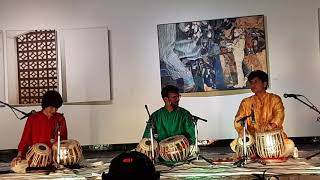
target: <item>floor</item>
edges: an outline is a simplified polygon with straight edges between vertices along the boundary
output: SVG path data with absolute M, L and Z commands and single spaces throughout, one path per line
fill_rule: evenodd
M 237 167 L 234 163 L 235 161 L 230 160 L 233 154 L 228 146 L 228 141 L 221 143 L 214 143 L 208 146 L 200 146 L 200 156 L 198 160 L 189 161 L 188 163 L 180 163 L 173 166 L 164 165 L 160 163 L 155 164 L 156 170 L 160 172 L 161 179 L 271 179 L 291 180 L 320 179 L 320 154 L 308 160 L 305 158 L 320 151 L 320 144 L 318 141 L 314 142 L 301 142 L 295 143 L 299 151 L 299 158 L 295 159 L 289 159 L 288 161 L 280 163 L 268 163 L 264 165 L 258 162 L 249 160 L 244 167 Z M 54 172 L 46 170 L 31 170 L 24 174 L 11 173 L 9 166 L 9 162 L 15 155 L 15 150 L 2 150 L 0 153 L 0 179 L 87 179 L 100 179 L 103 172 L 107 173 L 110 162 L 114 157 L 124 151 L 132 149 L 136 144 L 131 144 L 122 148 L 114 148 L 111 150 L 100 145 L 89 147 L 85 147 L 83 152 L 85 159 L 81 164 L 81 168 L 67 169 L 61 169 Z M 210 164 L 201 157 L 203 157 L 211 162 L 215 163 L 215 165 Z

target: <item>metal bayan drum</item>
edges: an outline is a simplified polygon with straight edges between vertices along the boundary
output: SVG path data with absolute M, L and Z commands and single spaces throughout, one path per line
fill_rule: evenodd
M 45 167 L 51 164 L 52 160 L 52 157 L 51 150 L 46 144 L 40 143 L 36 143 L 38 144 L 35 144 L 27 151 L 26 156 L 27 161 L 29 165 L 29 167 Z
M 152 159 L 152 148 L 151 139 L 149 138 L 143 138 L 139 143 L 136 148 L 136 151 L 140 152 L 144 154 L 149 157 L 149 159 L 153 160 Z M 159 156 L 159 146 L 156 140 L 154 139 L 153 138 L 154 154 L 154 159 L 157 159 Z
M 273 162 L 278 160 L 282 161 L 281 159 L 282 157 L 281 156 L 283 153 L 285 149 L 284 144 L 284 139 L 283 135 L 282 130 L 278 130 L 274 131 L 267 132 L 261 133 L 256 133 L 256 145 L 257 153 L 262 159 L 269 160 Z
M 255 140 L 253 136 L 251 135 L 247 135 L 246 142 L 246 147 L 247 157 L 251 157 L 255 155 L 256 153 Z M 244 138 L 240 137 L 238 138 L 237 139 L 237 144 L 235 150 L 236 148 L 236 154 L 238 157 L 242 157 L 243 155 L 243 139 Z
M 79 164 L 83 159 L 82 149 L 78 141 L 70 139 L 68 140 L 62 140 L 60 143 L 60 159 L 59 157 L 60 164 L 67 165 L 72 165 Z M 53 161 L 56 163 L 58 163 L 57 159 L 58 157 L 57 152 L 58 154 L 58 146 L 57 142 L 52 146 L 53 156 Z
M 189 153 L 189 142 L 187 138 L 185 136 L 181 135 L 177 135 L 177 136 L 170 137 L 163 140 L 159 143 L 160 149 L 160 156 L 166 161 L 182 161 L 186 159 L 188 157 Z

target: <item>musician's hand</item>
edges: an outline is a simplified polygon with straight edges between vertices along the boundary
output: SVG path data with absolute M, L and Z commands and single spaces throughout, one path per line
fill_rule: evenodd
M 268 125 L 261 125 L 263 126 L 259 126 L 259 128 L 257 130 L 258 133 L 262 133 L 268 131 Z
M 271 123 L 271 125 L 272 129 L 276 129 L 278 127 L 276 123 Z
M 16 156 L 18 157 L 13 158 L 10 164 L 11 167 L 15 167 L 22 159 L 21 156 Z
M 278 126 L 274 123 L 270 123 L 263 125 L 259 126 L 258 132 L 262 132 L 260 133 L 272 131 L 276 129 L 277 127 Z
M 28 166 L 28 161 L 22 158 L 21 153 L 20 153 L 16 156 L 18 157 L 13 158 L 13 159 L 10 164 L 11 170 L 16 173 L 26 173 L 26 170 Z
M 11 163 L 11 167 L 13 167 L 17 165 L 22 159 L 22 152 L 20 151 L 18 151 L 18 153 L 16 157 L 12 159 Z
M 269 123 L 267 126 L 267 131 L 271 131 L 276 129 L 277 127 L 278 126 L 274 123 Z

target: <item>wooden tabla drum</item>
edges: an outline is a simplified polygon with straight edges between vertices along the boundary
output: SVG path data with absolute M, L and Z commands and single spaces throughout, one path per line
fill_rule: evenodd
M 38 144 L 35 144 L 27 151 L 26 156 L 27 162 L 28 160 L 29 167 L 45 167 L 51 164 L 52 161 L 52 157 L 51 150 L 46 144 L 40 143 L 36 143 Z
M 246 147 L 247 157 L 251 157 L 255 155 L 256 153 L 255 140 L 253 136 L 251 135 L 245 135 L 247 136 L 246 141 Z M 243 155 L 243 139 L 244 138 L 240 137 L 238 138 L 237 139 L 237 144 L 235 150 L 236 148 L 236 154 L 238 157 L 242 157 Z
M 79 164 L 83 159 L 82 149 L 78 141 L 70 139 L 68 140 L 64 140 L 60 141 L 60 156 L 59 161 L 60 159 L 60 164 L 67 165 L 72 165 Z M 57 159 L 58 157 L 57 152 L 58 154 L 58 144 L 57 142 L 52 146 L 53 156 L 53 161 L 56 163 L 58 163 Z
M 262 159 L 266 161 L 275 162 L 280 161 L 278 162 L 283 162 L 285 159 L 280 156 L 284 153 L 285 148 L 284 145 L 284 139 L 283 135 L 282 130 L 275 130 L 277 131 L 273 131 L 261 133 L 256 133 L 256 145 L 257 153 Z
M 136 148 L 136 151 L 140 152 L 144 154 L 150 158 L 152 161 L 152 146 L 151 139 L 149 138 L 143 138 L 139 143 Z M 153 138 L 154 154 L 154 159 L 157 159 L 159 156 L 159 146 L 156 140 L 154 139 Z
M 160 156 L 166 161 L 181 161 L 185 160 L 188 156 L 190 152 L 189 153 L 189 148 L 190 148 L 188 139 L 184 136 L 182 135 L 178 135 L 176 136 L 170 137 L 163 140 L 159 143 L 160 149 Z

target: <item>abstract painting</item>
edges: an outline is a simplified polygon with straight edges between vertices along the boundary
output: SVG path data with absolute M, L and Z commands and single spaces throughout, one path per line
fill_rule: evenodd
M 262 70 L 268 73 L 265 27 L 263 15 L 250 16 L 209 20 L 161 24 L 157 26 L 160 64 L 161 84 L 162 87 L 170 84 L 177 86 L 182 93 L 203 92 L 207 92 L 221 90 L 248 89 L 247 75 L 254 70 Z

